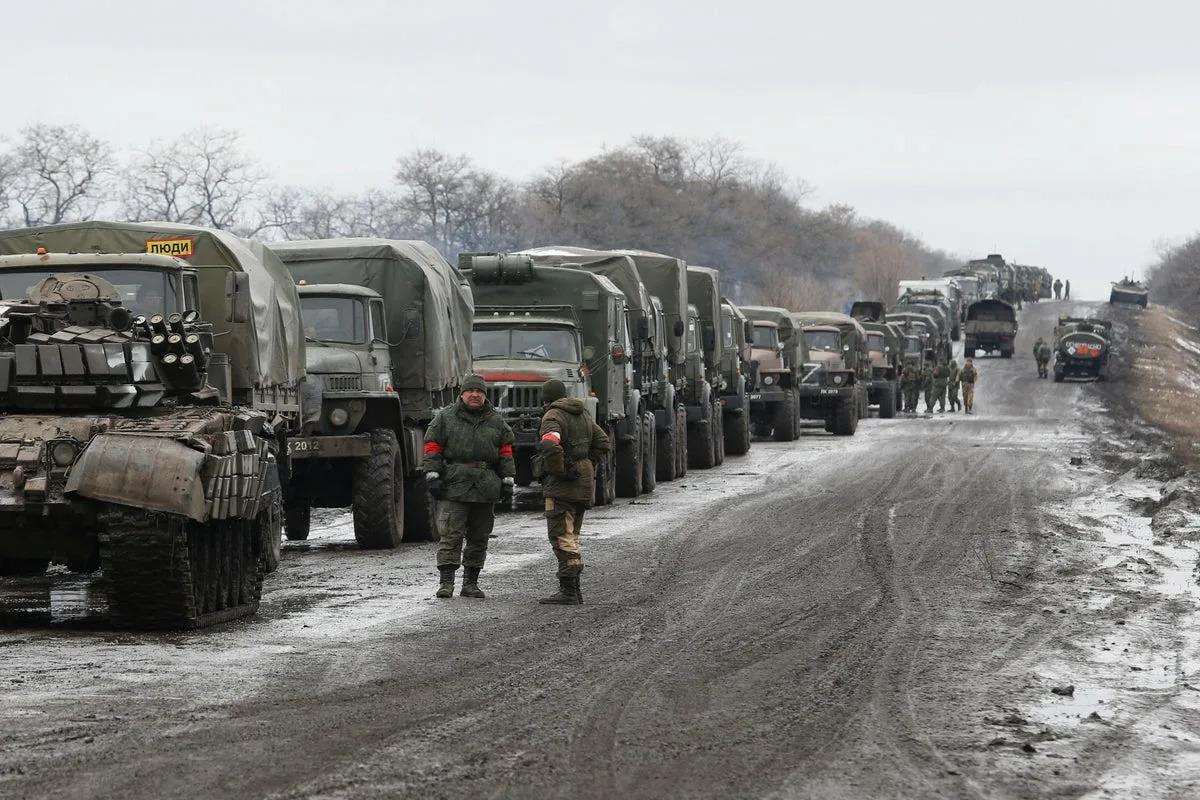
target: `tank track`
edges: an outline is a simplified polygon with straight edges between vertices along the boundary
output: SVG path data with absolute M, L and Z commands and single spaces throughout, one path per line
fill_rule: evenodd
M 258 520 L 222 520 L 201 524 L 169 515 L 115 507 L 106 516 L 108 529 L 100 535 L 101 566 L 108 590 L 111 623 L 118 627 L 146 629 L 195 629 L 254 614 L 259 605 L 265 568 Z

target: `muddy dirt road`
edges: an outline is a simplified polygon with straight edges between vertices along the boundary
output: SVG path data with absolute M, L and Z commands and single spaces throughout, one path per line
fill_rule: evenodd
M 1110 424 L 1094 387 L 1038 381 L 1030 352 L 1035 335 L 1049 333 L 1054 315 L 1086 304 L 1046 303 L 1026 308 L 1015 360 L 981 359 L 977 414 L 870 420 L 848 441 L 813 430 L 792 446 L 758 441 L 751 455 L 588 516 L 583 608 L 539 607 L 535 599 L 553 590 L 552 561 L 537 514 L 503 516 L 483 583 L 488 600 L 434 601 L 433 546 L 413 546 L 394 553 L 358 553 L 344 515 L 331 514 L 310 542 L 289 547 L 256 619 L 193 635 L 115 634 L 104 629 L 82 584 L 56 578 L 50 596 L 59 624 L 26 624 L 0 632 L 0 795 L 7 797 L 784 797 L 841 798 L 1124 796 L 1188 796 L 1196 776 L 1196 645 L 1186 632 L 1197 610 L 1191 548 L 1154 549 L 1134 507 L 1153 488 L 1128 471 L 1121 452 L 1137 448 Z

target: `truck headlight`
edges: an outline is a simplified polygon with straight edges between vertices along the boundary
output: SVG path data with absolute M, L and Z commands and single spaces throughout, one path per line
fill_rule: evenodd
M 52 459 L 55 464 L 60 467 L 66 467 L 71 465 L 74 461 L 78 453 L 78 449 L 74 443 L 67 441 L 59 441 L 52 446 L 50 453 Z
M 832 377 L 832 383 L 839 385 L 843 383 L 845 379 L 844 376 L 839 374 Z
M 332 410 L 329 414 L 329 421 L 333 426 L 338 427 L 345 425 L 348 421 L 348 412 L 343 408 L 338 407 Z
M 764 376 L 763 381 L 764 385 L 770 386 L 775 383 L 775 378 L 772 376 Z

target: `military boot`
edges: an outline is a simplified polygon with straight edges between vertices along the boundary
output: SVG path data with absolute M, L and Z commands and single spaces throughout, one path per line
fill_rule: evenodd
M 579 589 L 579 577 L 559 576 L 559 592 L 538 601 L 542 604 L 573 605 L 582 604 L 582 598 Z
M 480 568 L 466 567 L 464 570 L 464 578 L 462 587 L 459 594 L 464 597 L 479 599 L 485 599 L 485 595 L 483 591 L 479 589 L 477 584 L 480 572 Z
M 439 566 L 440 578 L 440 584 L 435 596 L 442 599 L 447 599 L 453 596 L 454 583 L 457 566 L 453 565 L 445 565 Z

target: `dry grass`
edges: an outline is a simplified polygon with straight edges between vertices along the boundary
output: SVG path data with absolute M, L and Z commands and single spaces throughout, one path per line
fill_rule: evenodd
M 1200 410 L 1196 401 L 1200 395 L 1200 331 L 1171 318 L 1167 309 L 1159 306 L 1131 315 L 1127 343 L 1131 349 L 1127 379 L 1129 386 L 1128 397 L 1146 421 L 1169 435 L 1174 443 L 1174 454 L 1180 462 L 1190 466 L 1200 464 L 1200 451 L 1196 448 L 1200 438 Z

